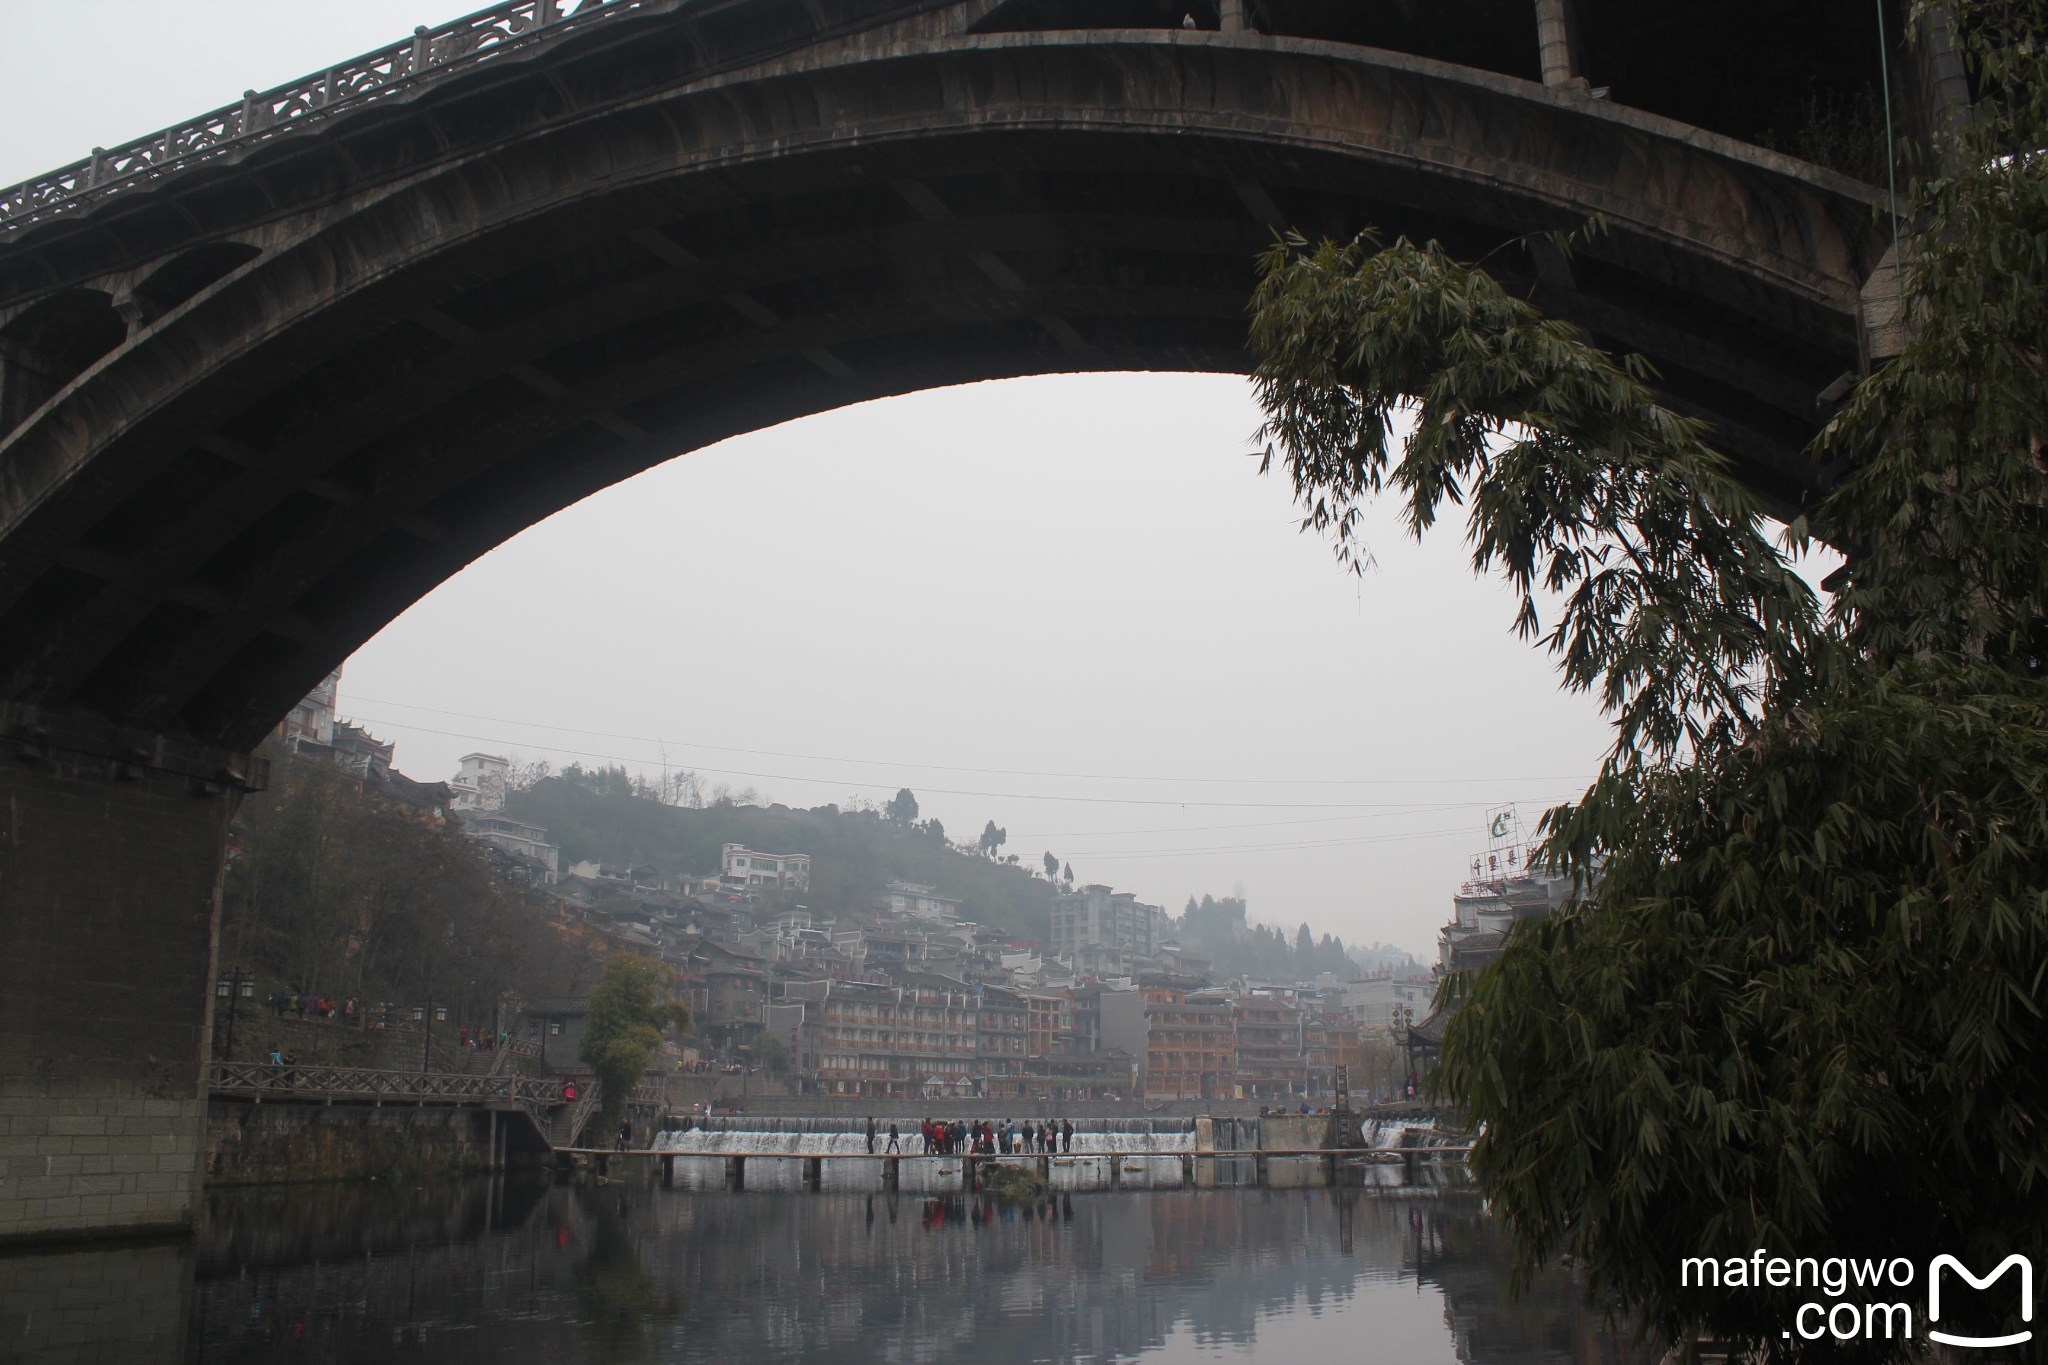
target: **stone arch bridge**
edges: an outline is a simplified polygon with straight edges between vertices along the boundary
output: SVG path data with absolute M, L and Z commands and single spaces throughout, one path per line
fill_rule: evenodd
M 1879 89 L 1878 37 L 1862 0 L 1669 0 L 1651 17 L 1622 0 L 516 0 L 0 191 L 0 1112 L 21 1137 L 0 1176 L 0 1237 L 180 1224 L 191 1215 L 222 838 L 239 793 L 261 782 L 247 755 L 309 686 L 421 594 L 513 533 L 598 488 L 725 436 L 859 400 L 982 378 L 1103 369 L 1240 370 L 1252 258 L 1277 229 L 1430 235 L 1477 257 L 1602 342 L 1649 356 L 1672 403 L 1711 421 L 1746 478 L 1779 508 L 1795 507 L 1823 478 L 1798 457 L 1841 384 L 1870 363 L 1867 296 L 1891 236 L 1870 183 L 1759 144 L 1808 150 L 1859 170 L 1837 127 L 1868 128 L 1888 95 L 1908 126 L 1926 126 L 1961 96 L 1953 61 L 1937 42 L 1894 53 L 1895 90 Z M 1515 240 L 1595 213 L 1612 229 L 1568 259 Z

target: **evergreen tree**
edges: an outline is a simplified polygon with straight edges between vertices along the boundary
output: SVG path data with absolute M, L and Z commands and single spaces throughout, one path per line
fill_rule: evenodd
M 669 997 L 669 970 L 655 960 L 627 954 L 610 958 L 590 994 L 585 1030 L 579 1053 L 582 1060 L 593 1067 L 602 1086 L 600 1121 L 607 1126 L 617 1124 L 640 1080 L 662 1053 L 662 1028 L 688 1026 L 689 1010 Z

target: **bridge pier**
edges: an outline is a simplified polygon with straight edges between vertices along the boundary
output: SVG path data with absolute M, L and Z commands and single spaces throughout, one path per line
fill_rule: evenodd
M 227 824 L 242 793 L 254 787 L 248 757 L 113 728 L 95 720 L 0 704 L 0 1002 L 0 1177 L 0 1240 L 171 1230 L 190 1226 L 200 1185 L 220 882 Z

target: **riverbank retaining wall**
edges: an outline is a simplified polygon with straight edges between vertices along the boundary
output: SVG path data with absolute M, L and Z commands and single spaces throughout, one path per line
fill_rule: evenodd
M 204 1176 L 208 1184 L 255 1184 L 294 1181 L 367 1179 L 379 1176 L 443 1173 L 487 1169 L 490 1153 L 490 1113 L 474 1108 L 266 1103 L 260 1105 L 217 1098 L 209 1103 L 204 1152 Z M 500 1122 L 521 1121 L 507 1114 Z

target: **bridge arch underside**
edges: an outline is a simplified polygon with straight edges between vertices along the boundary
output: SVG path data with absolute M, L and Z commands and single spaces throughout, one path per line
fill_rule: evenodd
M 1371 224 L 1482 257 L 1516 236 L 1607 215 L 1612 229 L 1568 261 L 1517 245 L 1487 264 L 1605 344 L 1649 356 L 1676 407 L 1708 418 L 1749 482 L 1784 508 L 1817 486 L 1797 453 L 1815 427 L 1816 394 L 1858 363 L 1857 291 L 1880 247 L 1867 191 L 1841 177 L 1638 113 L 1428 61 L 1318 43 L 1136 33 L 975 36 L 729 76 L 633 99 L 231 234 L 221 277 L 156 317 L 130 308 L 127 336 L 0 441 L 0 696 L 229 747 L 251 747 L 317 678 L 422 594 L 508 536 L 603 486 L 730 435 L 860 400 L 991 377 L 1098 370 L 1241 371 L 1253 259 L 1279 226 L 1341 237 Z M 487 97 L 515 101 L 528 77 L 501 81 Z

